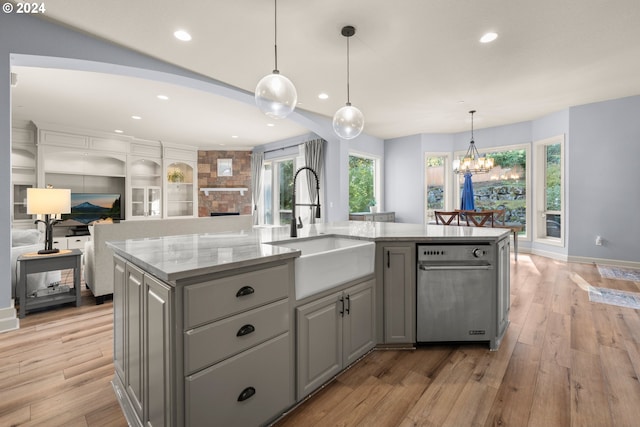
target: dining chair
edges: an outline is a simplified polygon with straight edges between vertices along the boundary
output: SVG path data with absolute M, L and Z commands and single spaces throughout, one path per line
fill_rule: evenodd
M 435 218 L 436 220 L 436 224 L 445 225 L 460 225 L 459 220 L 459 213 L 455 211 L 434 211 Z M 455 219 L 455 224 L 454 222 Z
M 460 215 L 465 218 L 468 226 L 485 227 L 494 227 L 494 211 L 461 211 Z
M 500 225 L 504 226 L 506 222 L 506 210 L 504 209 L 495 209 L 497 210 L 493 210 L 494 218 L 493 217 L 494 225 Z

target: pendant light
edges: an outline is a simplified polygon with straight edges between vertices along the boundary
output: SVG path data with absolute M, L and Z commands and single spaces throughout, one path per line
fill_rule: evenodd
M 347 38 L 347 101 L 346 105 L 338 110 L 333 117 L 333 126 L 334 130 L 338 136 L 344 139 L 352 139 L 358 136 L 362 131 L 364 127 L 364 117 L 361 111 L 357 108 L 351 105 L 350 101 L 349 84 L 349 38 L 355 35 L 356 29 L 352 26 L 346 26 L 341 29 L 341 34 Z
M 485 173 L 490 171 L 494 167 L 493 159 L 480 155 L 475 145 L 473 134 L 473 114 L 477 112 L 475 110 L 468 111 L 471 115 L 471 139 L 469 147 L 465 155 L 462 160 L 457 159 L 453 161 L 453 168 L 455 173 L 464 175 L 468 173 L 473 174 Z
M 274 37 L 275 59 L 275 67 L 272 73 L 262 78 L 258 83 L 255 90 L 255 98 L 256 104 L 261 111 L 269 117 L 275 119 L 283 119 L 293 112 L 297 103 L 297 94 L 294 84 L 287 78 L 279 73 L 277 61 L 277 0 L 274 0 Z

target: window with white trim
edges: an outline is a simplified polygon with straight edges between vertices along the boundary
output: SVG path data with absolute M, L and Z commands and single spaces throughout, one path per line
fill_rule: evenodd
M 475 206 L 476 210 L 505 210 L 505 221 L 524 225 L 523 230 L 518 234 L 525 237 L 529 235 L 527 219 L 529 215 L 530 197 L 529 193 L 530 183 L 529 163 L 530 159 L 530 144 L 520 144 L 501 147 L 492 147 L 478 151 L 494 160 L 494 166 L 488 173 L 472 175 Z M 456 199 L 454 203 L 454 208 L 459 209 L 464 177 L 457 174 L 458 181 L 456 187 Z M 455 155 L 461 159 L 466 152 L 459 152 Z
M 352 152 L 349 155 L 349 213 L 364 212 L 368 212 L 371 206 L 381 206 L 380 161 L 378 157 Z
M 535 239 L 548 244 L 564 245 L 564 138 L 564 134 L 535 142 L 536 206 L 537 212 Z
M 434 211 L 447 210 L 453 209 L 450 195 L 451 177 L 450 168 L 451 162 L 449 153 L 425 153 L 425 187 L 426 191 L 425 200 L 425 224 L 435 220 Z

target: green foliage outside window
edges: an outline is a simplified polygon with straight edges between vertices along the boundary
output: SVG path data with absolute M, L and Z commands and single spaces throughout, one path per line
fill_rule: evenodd
M 375 199 L 374 178 L 374 160 L 353 156 L 349 156 L 349 204 L 350 212 L 365 212 L 369 210 L 370 202 Z

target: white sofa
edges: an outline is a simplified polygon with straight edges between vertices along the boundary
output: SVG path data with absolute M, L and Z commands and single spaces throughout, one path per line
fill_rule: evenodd
M 16 289 L 19 271 L 17 267 L 17 258 L 22 254 L 36 252 L 44 248 L 44 237 L 43 233 L 36 229 L 12 229 L 11 268 L 11 280 L 12 298 L 16 298 Z M 27 295 L 32 295 L 36 290 L 46 288 L 50 285 L 61 282 L 61 271 L 51 271 L 41 273 L 29 274 L 27 277 Z
M 102 303 L 105 296 L 113 294 L 113 253 L 106 245 L 106 241 L 121 241 L 129 239 L 178 235 L 207 233 L 244 230 L 252 228 L 252 215 L 236 215 L 234 216 L 225 216 L 171 219 L 124 221 L 117 223 L 98 223 L 90 227 L 91 239 L 85 244 L 84 257 L 84 278 L 87 285 L 91 290 L 98 304 Z

